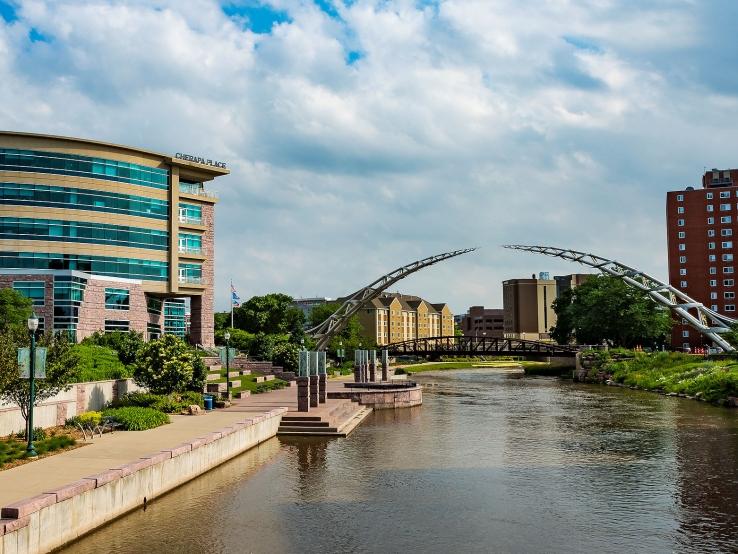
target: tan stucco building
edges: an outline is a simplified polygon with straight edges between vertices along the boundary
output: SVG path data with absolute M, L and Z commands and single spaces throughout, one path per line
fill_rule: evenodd
M 446 303 L 431 303 L 417 296 L 407 295 L 396 293 L 383 293 L 379 298 L 375 299 L 358 313 L 359 320 L 367 338 L 375 341 L 378 346 L 420 338 L 428 338 L 454 335 L 454 323 L 453 314 Z
M 174 156 L 131 147 L 84 139 L 17 132 L 0 132 L 0 286 L 9 286 L 32 298 L 45 330 L 66 331 L 78 341 L 95 331 L 136 330 L 151 338 L 165 332 L 184 335 L 186 298 L 191 310 L 191 341 L 207 345 L 213 344 L 214 209 L 216 199 L 204 184 L 229 172 L 222 163 L 180 154 Z

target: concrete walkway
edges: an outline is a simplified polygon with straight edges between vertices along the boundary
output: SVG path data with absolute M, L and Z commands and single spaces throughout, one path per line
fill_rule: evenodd
M 199 416 L 171 416 L 171 423 L 151 430 L 131 432 L 122 431 L 106 434 L 86 443 L 83 447 L 42 459 L 0 472 L 0 507 L 25 498 L 34 496 L 78 480 L 127 463 L 141 457 L 189 441 L 248 418 L 252 415 L 260 415 L 280 407 L 286 407 L 291 411 L 297 411 L 297 394 L 295 386 L 236 400 L 231 408 L 211 411 Z M 328 390 L 343 388 L 341 382 L 329 380 Z M 329 408 L 329 404 L 312 410 L 318 415 Z

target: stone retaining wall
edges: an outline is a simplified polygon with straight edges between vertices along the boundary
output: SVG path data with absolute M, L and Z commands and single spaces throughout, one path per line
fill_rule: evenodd
M 188 481 L 262 442 L 276 435 L 285 408 L 278 408 L 265 414 L 248 419 L 174 447 L 150 454 L 126 464 L 6 506 L 0 512 L 0 554 L 48 552 L 78 538 L 82 535 Z
M 422 387 L 419 385 L 409 388 L 408 387 L 387 389 L 348 389 L 340 391 L 329 391 L 327 395 L 329 399 L 349 399 L 365 406 L 370 406 L 376 410 L 387 409 L 404 408 L 421 405 L 422 403 Z
M 129 392 L 133 392 L 141 389 L 130 379 L 121 379 L 72 384 L 69 390 L 58 394 L 34 408 L 34 426 L 46 428 L 64 424 L 65 420 L 85 411 L 99 411 L 109 402 Z M 25 430 L 25 422 L 18 407 L 13 404 L 6 404 L 0 403 L 0 437 Z

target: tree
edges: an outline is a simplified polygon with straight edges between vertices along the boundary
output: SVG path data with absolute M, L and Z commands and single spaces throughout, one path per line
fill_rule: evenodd
M 256 334 L 258 333 L 271 334 L 301 333 L 304 320 L 304 315 L 301 310 L 294 306 L 292 297 L 279 293 L 274 293 L 261 296 L 255 296 L 234 310 L 234 327 Z
M 157 394 L 168 394 L 190 390 L 202 390 L 203 382 L 199 382 L 204 373 L 201 366 L 202 362 L 198 355 L 181 339 L 174 335 L 166 334 L 160 338 L 145 343 L 139 352 L 134 371 L 134 380 L 140 386 L 148 388 L 150 392 Z
M 566 292 L 554 301 L 553 308 L 557 315 L 557 324 L 551 328 L 551 336 L 558 342 L 564 344 L 574 340 L 581 344 L 601 344 L 604 340 L 615 346 L 632 347 L 639 345 L 655 345 L 667 342 L 672 323 L 671 313 L 653 302 L 647 294 L 626 284 L 620 279 L 606 275 L 598 275 L 590 278 L 581 285 Z
M 250 352 L 250 351 L 255 339 L 255 335 L 240 329 L 227 329 L 230 333 L 230 346 L 242 352 Z M 219 345 L 225 345 L 225 341 L 224 337 L 225 329 L 215 331 L 215 342 Z
M 214 315 L 214 326 L 215 330 L 223 330 L 229 327 L 231 321 L 230 316 L 231 316 L 230 312 L 215 312 Z
M 0 291 L 0 329 L 4 329 L 14 326 L 22 326 L 25 330 L 27 320 L 30 316 L 33 309 L 33 305 L 31 300 L 17 291 L 11 288 L 2 288 Z
M 369 349 L 376 346 L 376 341 L 364 335 L 364 330 L 360 323 L 357 315 L 353 315 L 346 323 L 343 329 L 332 338 L 327 349 L 335 354 L 341 343 L 343 348 L 348 351 L 356 349 L 361 345 L 362 348 Z M 340 303 L 327 303 L 314 307 L 311 313 L 311 326 L 316 326 L 322 323 L 336 311 L 340 307 Z
M 266 361 L 272 361 L 275 346 L 280 343 L 288 342 L 288 335 L 280 335 L 259 333 L 255 337 L 252 343 L 249 353 L 254 359 Z
M 47 348 L 45 379 L 35 379 L 35 389 L 34 406 L 70 388 L 72 383 L 79 379 L 80 358 L 64 333 L 53 334 L 49 333 L 38 338 L 38 346 Z M 29 333 L 19 327 L 0 334 L 0 375 L 5 376 L 0 378 L 0 397 L 3 401 L 16 404 L 20 409 L 23 418 L 27 421 L 30 403 L 30 379 L 21 378 L 17 361 L 17 347 L 28 347 L 30 343 Z
M 275 345 L 272 352 L 272 361 L 275 365 L 280 366 L 286 371 L 290 371 L 297 372 L 299 368 L 299 357 L 300 347 L 293 343 L 284 342 Z

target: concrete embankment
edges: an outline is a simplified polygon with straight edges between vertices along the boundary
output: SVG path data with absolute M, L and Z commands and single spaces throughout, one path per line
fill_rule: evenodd
M 261 414 L 247 414 L 225 427 L 175 446 L 145 455 L 135 460 L 43 492 L 35 496 L 7 504 L 1 509 L 0 530 L 0 554 L 47 552 L 63 545 L 121 515 L 140 506 L 276 435 L 283 414 L 288 408 L 276 408 Z M 29 465 L 54 461 L 50 458 Z

